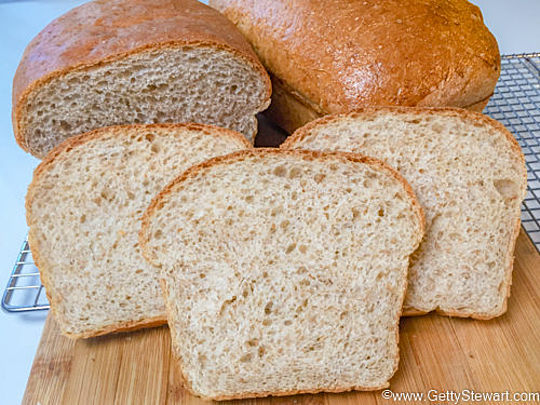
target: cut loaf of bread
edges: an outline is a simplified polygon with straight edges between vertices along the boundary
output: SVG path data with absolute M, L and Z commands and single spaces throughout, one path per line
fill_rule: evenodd
M 498 316 L 505 312 L 510 290 L 514 248 L 520 225 L 520 203 L 525 196 L 527 177 L 524 157 L 517 142 L 503 125 L 481 114 L 458 109 L 432 109 L 380 108 L 362 110 L 350 114 L 326 117 L 311 123 L 300 129 L 283 144 L 282 148 L 298 148 L 320 150 L 337 150 L 361 153 L 381 159 L 399 171 L 410 183 L 426 212 L 426 237 L 413 257 L 409 275 L 409 284 L 404 306 L 404 314 L 420 314 L 435 310 L 448 315 L 486 319 Z
M 52 22 L 28 45 L 15 75 L 13 89 L 13 123 L 15 135 L 20 146 L 37 157 L 42 158 L 56 145 L 68 137 L 109 125 L 138 123 L 197 122 L 217 125 L 242 132 L 252 143 L 257 127 L 255 114 L 268 106 L 270 97 L 270 79 L 248 43 L 232 24 L 218 12 L 195 0 L 95 0 L 75 8 Z
M 396 369 L 398 360 L 398 326 L 405 289 L 409 256 L 419 244 L 423 233 L 423 213 L 408 184 L 394 171 L 379 161 L 351 154 L 254 149 L 216 158 L 190 169 L 161 192 L 144 215 L 141 239 L 144 256 L 161 269 L 174 353 L 188 388 L 197 395 L 218 400 L 323 391 L 370 390 L 385 387 Z
M 158 271 L 143 259 L 138 242 L 142 214 L 154 196 L 171 180 L 190 166 L 212 157 L 249 147 L 248 141 L 239 133 L 215 127 L 195 124 L 155 124 L 109 127 L 71 138 L 55 148 L 37 168 L 28 191 L 26 203 L 30 245 L 33 257 L 39 269 L 55 317 L 63 333 L 71 337 L 86 337 L 156 325 L 166 322 L 164 304 L 159 285 Z

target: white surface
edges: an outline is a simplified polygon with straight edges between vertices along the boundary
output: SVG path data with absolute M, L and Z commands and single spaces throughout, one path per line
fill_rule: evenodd
M 536 0 L 468 0 L 480 7 L 483 14 L 485 23 L 497 39 L 501 54 L 527 53 L 536 52 L 540 52 L 540 1 Z
M 53 1 L 49 0 L 4 2 L 0 1 L 0 198 L 0 288 L 2 293 L 17 254 L 26 232 L 24 213 L 24 198 L 27 186 L 31 180 L 32 172 L 38 161 L 22 151 L 16 144 L 13 137 L 11 123 L 11 91 L 12 79 L 20 58 L 27 43 L 52 19 L 83 1 Z M 0 391 L 2 395 L 0 402 L 4 404 L 15 404 L 21 401 L 32 362 L 39 340 L 46 312 L 27 314 L 10 314 L 0 311 Z M 540 14 L 540 0 L 473 0 L 483 11 L 486 23 L 498 39 L 502 53 L 515 53 L 540 51 L 540 25 L 538 21 Z

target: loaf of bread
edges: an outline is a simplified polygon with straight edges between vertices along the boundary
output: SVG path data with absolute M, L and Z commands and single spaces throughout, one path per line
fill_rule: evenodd
M 49 150 L 68 137 L 109 125 L 138 123 L 197 122 L 217 125 L 241 132 L 252 142 L 258 126 L 254 115 L 267 107 L 270 101 L 270 79 L 246 40 L 226 18 L 211 8 L 195 0 L 95 0 L 74 9 L 50 23 L 27 47 L 16 73 L 13 86 L 13 125 L 16 138 L 20 146 L 37 157 L 43 158 Z
M 370 390 L 385 387 L 396 369 L 398 360 L 398 325 L 406 284 L 409 256 L 419 244 L 423 234 L 423 213 L 409 185 L 394 171 L 379 161 L 351 154 L 261 149 L 236 152 L 193 167 L 175 180 L 154 199 L 144 216 L 141 237 L 144 256 L 161 269 L 174 353 L 188 388 L 197 395 L 217 400 L 324 391 Z
M 190 166 L 212 157 L 249 147 L 249 142 L 239 133 L 215 127 L 196 124 L 153 124 L 109 127 L 71 138 L 56 147 L 36 169 L 26 200 L 29 244 L 46 289 L 53 313 L 63 333 L 71 338 L 88 337 L 166 323 L 164 304 L 159 285 L 158 269 L 148 265 L 141 255 L 138 238 L 142 214 L 154 196 L 171 180 Z
M 289 132 L 318 117 L 330 113 L 342 113 L 368 106 L 452 106 L 481 111 L 492 94 L 500 72 L 500 57 L 496 41 L 484 24 L 480 10 L 465 0 L 381 0 L 377 1 L 323 0 L 210 0 L 210 5 L 223 12 L 242 32 L 251 43 L 272 77 L 273 89 L 272 104 L 267 114 Z
M 510 290 L 514 248 L 520 225 L 520 204 L 526 193 L 527 174 L 523 155 L 517 142 L 503 125 L 481 114 L 458 109 L 378 108 L 322 118 L 301 128 L 283 144 L 282 148 L 298 148 L 320 150 L 339 150 L 365 154 L 381 159 L 396 169 L 408 180 L 426 212 L 426 235 L 419 249 L 413 256 L 409 274 L 409 284 L 404 305 L 404 315 L 420 314 L 435 310 L 447 315 L 488 319 L 505 313 Z

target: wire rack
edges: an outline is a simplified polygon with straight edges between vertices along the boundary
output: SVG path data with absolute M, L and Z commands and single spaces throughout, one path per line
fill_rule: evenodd
M 537 248 L 540 250 L 540 53 L 532 54 L 508 55 L 502 57 L 501 65 L 501 75 L 494 94 L 484 112 L 484 113 L 501 122 L 512 132 L 518 141 L 525 156 L 528 175 L 528 192 L 522 206 L 521 215 L 522 225 Z
M 528 173 L 528 192 L 522 207 L 522 225 L 537 248 L 540 249 L 540 93 L 540 53 L 529 54 L 507 55 L 502 57 L 502 64 L 501 75 L 494 94 L 484 112 L 502 123 L 513 133 L 520 144 L 525 156 Z M 6 311 L 17 312 L 49 309 L 49 305 L 40 280 L 39 273 L 33 262 L 28 243 L 25 239 L 21 248 L 2 298 L 2 306 Z
M 2 308 L 10 312 L 20 312 L 36 310 L 44 310 L 49 308 L 49 304 L 47 300 L 43 285 L 41 284 L 39 272 L 33 261 L 29 246 L 26 239 L 22 245 L 2 298 Z

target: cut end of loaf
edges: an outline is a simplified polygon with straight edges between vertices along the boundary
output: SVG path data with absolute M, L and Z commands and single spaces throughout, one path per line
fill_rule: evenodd
M 144 251 L 161 266 L 174 351 L 188 386 L 197 395 L 214 399 L 225 399 L 324 391 L 369 390 L 384 387 L 396 369 L 398 356 L 397 336 L 409 256 L 419 244 L 423 233 L 421 209 L 401 178 L 381 163 L 354 155 L 262 149 L 234 153 L 193 167 L 172 183 L 155 199 L 146 214 L 141 237 Z
M 143 123 L 197 122 L 216 125 L 241 132 L 252 144 L 257 128 L 256 113 L 265 109 L 269 103 L 269 79 L 244 59 L 235 54 L 232 50 L 217 48 L 211 44 L 178 46 L 170 45 L 134 53 L 106 63 L 55 73 L 33 85 L 18 102 L 15 108 L 15 127 L 20 144 L 34 156 L 42 158 L 55 146 L 71 136 L 109 125 Z
M 30 246 L 48 295 L 54 315 L 63 333 L 71 337 L 88 337 L 163 323 L 166 318 L 164 305 L 158 280 L 159 270 L 146 263 L 142 255 L 138 240 L 142 214 L 154 196 L 176 175 L 191 166 L 214 156 L 246 148 L 250 145 L 241 134 L 216 127 L 196 124 L 157 124 L 109 127 L 71 138 L 55 148 L 37 168 L 28 191 L 26 204 Z
M 504 314 L 510 290 L 514 247 L 520 224 L 520 204 L 525 195 L 527 178 L 523 155 L 513 136 L 500 124 L 483 115 L 458 109 L 400 108 L 375 108 L 342 115 L 324 117 L 301 128 L 286 141 L 282 147 L 318 150 L 338 150 L 366 154 L 381 159 L 399 171 L 410 183 L 426 212 L 426 237 L 413 257 L 409 275 L 409 285 L 405 302 L 405 314 L 420 314 L 436 310 L 446 315 L 487 319 Z

